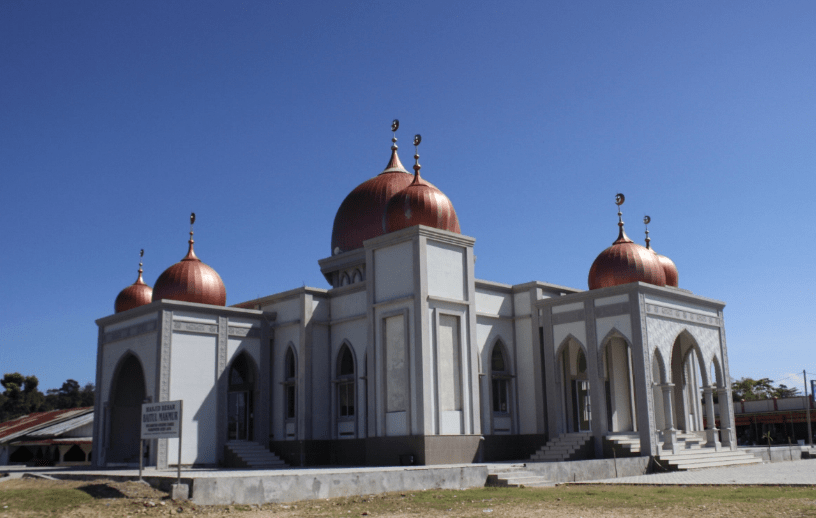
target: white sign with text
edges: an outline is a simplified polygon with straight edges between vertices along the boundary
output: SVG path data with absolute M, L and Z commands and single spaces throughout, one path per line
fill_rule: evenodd
M 141 425 L 141 439 L 174 438 L 179 438 L 180 431 L 182 400 L 151 403 L 146 403 L 142 405 Z

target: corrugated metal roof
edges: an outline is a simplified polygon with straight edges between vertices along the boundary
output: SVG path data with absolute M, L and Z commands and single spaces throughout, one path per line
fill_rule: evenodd
M 93 412 L 93 407 L 83 407 L 72 409 L 33 413 L 4 423 L 0 423 L 0 442 L 7 442 L 15 438 L 56 423 Z
M 46 437 L 50 436 L 55 437 L 75 429 L 93 422 L 93 412 L 92 412 L 72 418 L 71 418 L 53 425 L 47 426 L 26 434 L 31 437 Z

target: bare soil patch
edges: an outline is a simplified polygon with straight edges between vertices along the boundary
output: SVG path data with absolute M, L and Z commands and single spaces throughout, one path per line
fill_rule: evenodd
M 189 502 L 173 502 L 167 494 L 142 483 L 101 480 L 91 482 L 21 479 L 0 482 L 0 516 L 42 517 L 46 516 L 85 517 L 93 518 L 114 516 L 131 517 L 171 515 L 265 517 L 421 517 L 533 517 L 552 516 L 572 518 L 653 517 L 703 516 L 710 517 L 816 517 L 816 488 L 760 487 L 572 486 L 566 485 L 553 488 L 480 488 L 465 490 L 433 490 L 308 501 L 286 504 L 199 506 Z

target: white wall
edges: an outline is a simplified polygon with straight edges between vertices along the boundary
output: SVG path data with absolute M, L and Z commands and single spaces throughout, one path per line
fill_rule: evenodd
M 213 445 L 217 444 L 217 427 L 227 423 L 219 423 L 217 419 L 216 349 L 217 337 L 213 335 L 202 335 L 175 331 L 172 336 L 171 359 L 170 400 L 183 400 L 183 421 L 182 464 L 213 464 L 217 462 L 217 452 Z M 168 462 L 173 465 L 178 462 L 178 439 L 168 439 Z
M 374 250 L 375 282 L 374 291 L 375 301 L 378 302 L 412 294 L 414 289 L 413 252 L 413 241 L 408 241 Z
M 427 259 L 428 295 L 457 300 L 465 300 L 465 259 L 464 248 L 441 243 L 427 241 Z

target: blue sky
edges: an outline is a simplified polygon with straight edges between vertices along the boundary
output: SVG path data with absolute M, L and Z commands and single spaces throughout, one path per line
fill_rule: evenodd
M 116 294 L 135 280 L 139 249 L 143 248 L 147 283 L 185 255 L 189 212 L 196 211 L 196 252 L 224 278 L 229 304 L 305 285 L 327 288 L 316 261 L 329 255 L 333 216 L 348 191 L 381 171 L 388 160 L 391 119 L 399 118 L 401 159 L 409 167 L 413 133 L 422 133 L 422 174 L 452 198 L 464 234 L 476 237 L 477 277 L 511 284 L 537 280 L 584 289 L 592 261 L 617 235 L 614 194 L 625 192 L 624 219 L 629 237 L 642 241 L 644 214 L 650 214 L 652 245 L 677 263 L 681 288 L 728 303 L 725 311 L 731 375 L 782 379 L 792 372 L 813 371 L 814 205 L 816 162 L 816 2 L 379 2 L 69 2 L 0 2 L 0 213 L 4 222 L 0 285 L 0 371 L 38 375 L 43 391 L 73 377 L 82 383 L 94 380 L 97 330 L 93 320 L 112 313 Z

